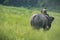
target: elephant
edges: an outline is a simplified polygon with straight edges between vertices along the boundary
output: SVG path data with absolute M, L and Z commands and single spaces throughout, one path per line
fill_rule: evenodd
M 38 29 L 43 28 L 44 30 L 48 30 L 52 27 L 51 26 L 52 21 L 53 23 L 54 17 L 50 16 L 45 17 L 47 16 L 43 14 L 35 14 L 31 17 L 30 22 L 30 24 L 33 28 Z

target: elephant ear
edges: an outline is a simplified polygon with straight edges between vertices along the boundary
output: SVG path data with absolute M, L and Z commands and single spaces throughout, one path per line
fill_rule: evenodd
M 49 17 L 50 23 L 52 23 L 54 19 L 54 17 Z

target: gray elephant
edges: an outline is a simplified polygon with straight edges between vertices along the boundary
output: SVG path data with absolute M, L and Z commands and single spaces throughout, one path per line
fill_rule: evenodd
M 45 17 L 47 16 L 43 14 L 36 14 L 34 15 L 33 15 L 30 21 L 31 26 L 34 28 L 38 29 L 43 28 L 45 31 L 47 29 L 48 31 L 51 27 L 51 23 L 53 22 L 54 18 L 55 17 L 49 16 Z

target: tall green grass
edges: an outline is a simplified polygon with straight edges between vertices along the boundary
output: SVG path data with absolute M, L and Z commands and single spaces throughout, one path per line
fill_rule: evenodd
M 35 13 L 40 13 L 40 11 L 39 10 L 35 10 L 35 9 L 30 10 L 26 8 L 20 7 L 21 8 L 16 7 L 12 7 L 4 6 L 0 5 L 0 40 L 60 40 L 60 14 L 56 12 L 50 11 L 52 12 L 48 12 L 48 13 L 50 16 L 54 16 L 55 19 L 53 23 L 52 22 L 52 26 L 50 30 L 48 31 L 43 31 L 43 29 L 39 30 L 35 30 L 31 28 L 33 27 L 31 27 L 29 22 L 31 15 L 33 15 Z

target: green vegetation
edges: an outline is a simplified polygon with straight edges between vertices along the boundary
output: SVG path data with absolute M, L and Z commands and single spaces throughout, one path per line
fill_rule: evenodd
M 20 8 L 16 7 L 12 7 L 4 6 L 0 5 L 0 40 L 60 40 L 60 14 L 56 12 L 51 11 L 51 13 L 49 10 L 48 14 L 50 14 L 50 15 L 55 17 L 55 19 L 53 23 L 52 22 L 52 26 L 50 30 L 48 31 L 43 31 L 42 29 L 40 30 L 35 30 L 31 28 L 33 27 L 31 27 L 29 22 L 31 15 L 35 13 L 39 13 L 39 10 L 33 9 L 32 10 L 30 9 L 25 8 L 21 7 Z
M 0 4 L 11 6 L 15 6 L 22 7 L 20 6 L 31 8 L 33 7 L 38 8 L 45 7 L 51 9 L 59 9 L 60 11 L 59 7 L 60 9 L 60 0 L 0 0 Z

